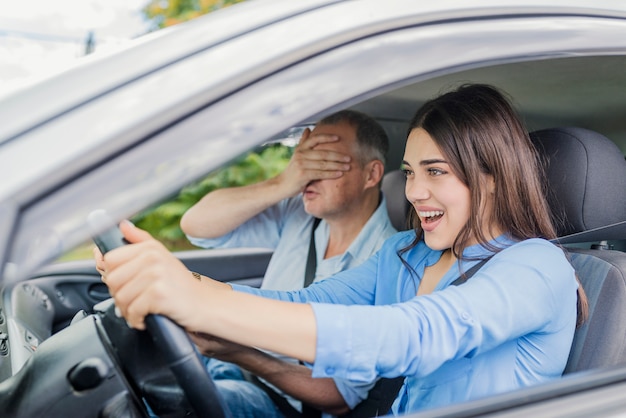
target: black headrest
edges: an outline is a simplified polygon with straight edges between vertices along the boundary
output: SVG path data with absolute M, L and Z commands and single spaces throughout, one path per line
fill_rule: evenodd
M 586 129 L 573 127 L 562 127 L 531 132 L 530 136 L 538 151 L 546 157 L 549 190 L 548 200 L 557 218 L 557 232 L 560 237 L 600 228 L 626 221 L 626 161 L 621 151 L 612 141 L 600 134 Z M 602 239 L 613 239 L 609 236 L 598 239 L 597 234 L 590 241 Z

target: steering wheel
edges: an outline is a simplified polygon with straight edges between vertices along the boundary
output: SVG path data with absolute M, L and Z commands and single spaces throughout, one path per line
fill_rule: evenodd
M 201 417 L 230 418 L 230 413 L 207 370 L 204 366 L 199 354 L 191 340 L 184 329 L 164 315 L 147 315 L 145 320 L 146 328 L 152 339 L 185 395 L 196 415 Z M 103 254 L 117 247 L 127 244 L 121 233 L 104 211 L 100 210 L 91 213 L 88 219 L 93 235 L 94 241 Z
M 170 416 L 186 416 L 193 411 L 197 417 L 228 418 L 230 414 L 188 335 L 181 327 L 164 316 L 154 315 L 146 319 L 146 331 L 141 331 L 128 327 L 124 319 L 116 315 L 114 302 L 112 298 L 99 303 L 94 307 L 101 336 L 104 343 L 114 355 L 113 358 L 121 368 L 132 390 L 139 398 L 143 398 L 155 413 Z
M 187 333 L 178 325 L 165 316 L 157 315 L 149 315 L 146 319 L 146 327 L 156 345 L 160 348 L 162 354 L 168 366 L 173 373 L 192 407 L 198 416 L 218 418 L 228 418 L 230 415 L 212 379 L 207 371 Z

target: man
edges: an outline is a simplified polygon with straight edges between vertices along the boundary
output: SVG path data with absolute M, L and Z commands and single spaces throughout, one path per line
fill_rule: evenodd
M 180 226 L 192 243 L 204 247 L 269 247 L 274 249 L 261 288 L 277 290 L 296 290 L 306 285 L 307 268 L 310 280 L 317 281 L 341 271 L 358 265 L 378 250 L 383 241 L 396 232 L 389 220 L 380 188 L 389 141 L 382 127 L 370 117 L 359 112 L 344 110 L 320 120 L 313 131 L 306 129 L 286 169 L 274 178 L 244 187 L 220 189 L 206 195 L 183 216 Z M 313 379 L 307 367 L 285 362 L 266 353 L 214 341 L 194 339 L 203 352 L 239 365 L 274 385 L 275 389 L 331 414 L 345 413 L 362 399 L 373 384 L 359 386 L 332 379 Z M 226 363 L 210 361 L 209 368 L 219 389 L 235 416 L 271 416 L 267 409 L 273 407 L 270 397 L 261 388 L 241 379 L 239 372 Z M 292 405 L 300 410 L 300 403 L 290 399 Z M 307 262 L 311 248 L 315 250 L 311 261 Z

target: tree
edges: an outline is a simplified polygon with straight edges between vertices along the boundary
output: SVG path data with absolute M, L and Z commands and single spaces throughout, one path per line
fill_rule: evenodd
M 273 145 L 258 153 L 254 152 L 248 154 L 230 166 L 212 174 L 185 188 L 176 196 L 169 200 L 135 215 L 132 220 L 135 224 L 149 232 L 172 251 L 193 248 L 179 228 L 180 219 L 184 212 L 208 192 L 218 188 L 240 186 L 258 182 L 276 175 L 285 168 L 292 154 L 292 149 L 282 145 Z M 231 5 L 245 1 L 246 0 L 151 0 L 143 10 L 144 15 L 154 23 L 154 30 L 174 25 Z M 89 243 L 85 246 L 63 256 L 65 260 L 90 257 L 93 244 Z
M 241 2 L 245 0 L 151 0 L 143 10 L 145 17 L 154 22 L 156 28 L 162 28 L 174 25 L 231 5 Z
M 179 227 L 180 219 L 184 212 L 207 193 L 217 188 L 239 186 L 257 182 L 275 175 L 282 171 L 288 162 L 292 151 L 285 147 L 275 146 L 266 149 L 261 153 L 251 153 L 233 165 L 209 176 L 185 188 L 176 197 L 153 208 L 147 210 L 134 217 L 133 221 L 142 228 L 147 230 L 172 250 L 177 250 L 191 247 Z M 154 28 L 158 29 L 175 25 L 228 6 L 245 1 L 243 0 L 151 0 L 143 10 L 145 17 L 153 22 Z
M 231 165 L 212 174 L 182 189 L 176 197 L 153 208 L 147 210 L 133 217 L 132 221 L 138 226 L 148 231 L 156 238 L 173 251 L 193 248 L 179 227 L 181 215 L 207 193 L 220 188 L 241 186 L 258 182 L 275 176 L 285 169 L 291 157 L 293 149 L 289 147 L 277 144 L 265 148 L 260 152 L 251 152 Z M 209 222 L 210 215 L 206 214 Z

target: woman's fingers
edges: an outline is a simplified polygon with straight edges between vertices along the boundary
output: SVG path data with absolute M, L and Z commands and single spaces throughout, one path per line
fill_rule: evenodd
M 103 263 L 106 271 L 106 283 L 114 300 L 116 305 L 130 326 L 140 329 L 145 329 L 144 319 L 147 314 L 161 314 L 166 316 L 185 327 L 193 322 L 195 309 L 193 304 L 197 302 L 198 294 L 209 287 L 195 279 L 182 262 L 172 255 L 170 251 L 148 233 L 128 223 L 119 225 L 126 239 L 131 244 L 112 250 L 107 253 Z
M 105 273 L 104 261 L 103 257 L 100 251 L 97 247 L 94 247 L 92 251 L 94 257 L 96 269 L 103 277 Z
M 127 220 L 125 220 L 120 223 L 119 227 L 126 240 L 130 243 L 136 243 L 146 241 L 155 241 L 154 239 L 148 232 L 138 228 L 131 222 Z

